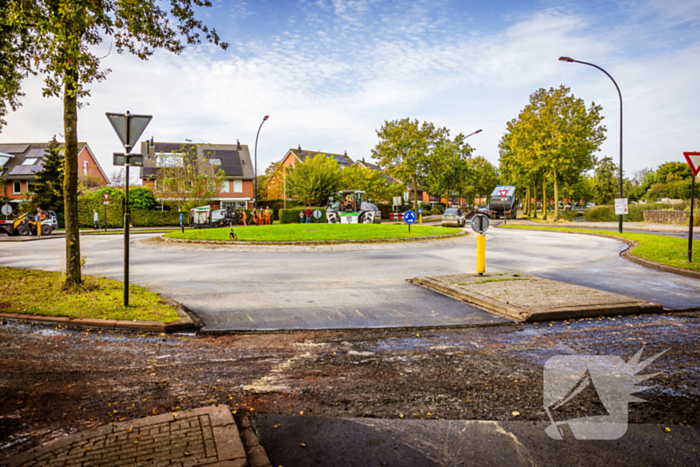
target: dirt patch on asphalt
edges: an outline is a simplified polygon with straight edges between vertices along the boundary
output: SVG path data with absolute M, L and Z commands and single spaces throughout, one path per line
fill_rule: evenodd
M 580 354 L 617 355 L 626 361 L 644 347 L 643 359 L 670 348 L 643 373 L 661 373 L 644 384 L 653 387 L 635 395 L 648 402 L 630 404 L 630 422 L 700 426 L 700 320 L 697 316 L 647 315 L 593 319 L 491 328 L 423 331 L 302 332 L 298 333 L 204 337 L 90 331 L 9 323 L 0 327 L 0 457 L 7 457 L 45 441 L 103 424 L 222 403 L 239 412 L 307 416 L 484 420 L 548 420 L 543 408 L 543 366 L 550 356 Z M 564 407 L 560 417 L 570 418 L 598 412 L 595 400 Z

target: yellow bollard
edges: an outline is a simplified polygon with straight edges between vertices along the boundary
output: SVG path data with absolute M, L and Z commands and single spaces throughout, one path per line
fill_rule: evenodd
M 422 214 L 419 214 L 419 224 L 422 225 Z
M 477 235 L 477 273 L 482 276 L 485 271 L 485 235 Z

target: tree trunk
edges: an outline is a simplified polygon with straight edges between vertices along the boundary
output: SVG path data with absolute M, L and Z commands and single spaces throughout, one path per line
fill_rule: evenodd
M 555 205 L 554 221 L 558 221 L 559 219 L 559 210 L 558 203 L 559 199 L 558 194 L 558 187 L 557 174 L 556 169 L 553 169 L 554 185 L 554 207 Z
M 417 215 L 418 209 L 417 188 L 417 177 L 414 175 L 412 178 L 414 189 L 414 211 Z
M 526 189 L 526 195 L 523 208 L 524 208 L 524 214 L 528 216 L 530 215 L 530 210 L 531 204 L 530 206 L 531 199 L 530 188 L 529 185 Z
M 547 220 L 547 212 L 546 199 L 547 201 L 546 192 L 546 177 L 543 177 L 542 185 L 543 191 L 543 202 L 542 200 L 543 208 L 543 220 Z
M 64 201 L 66 244 L 66 279 L 65 286 L 67 290 L 75 290 L 82 282 L 81 276 L 78 211 L 78 196 L 77 192 L 78 182 L 78 149 L 77 126 L 77 92 L 78 74 L 77 70 L 68 70 L 64 79 L 64 123 L 65 145 L 64 153 L 65 161 L 64 188 Z
M 537 214 L 538 210 L 537 205 L 537 185 L 536 181 L 533 185 L 532 191 L 533 197 L 533 202 L 534 206 L 533 207 L 534 213 L 534 217 L 537 218 Z

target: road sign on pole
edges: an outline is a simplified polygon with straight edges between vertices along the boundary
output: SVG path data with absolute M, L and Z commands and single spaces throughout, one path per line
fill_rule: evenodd
M 107 192 L 103 193 L 103 197 L 105 202 L 108 202 L 109 200 L 109 194 L 110 193 Z
M 505 198 L 507 196 L 508 190 L 506 189 L 502 189 L 504 190 L 499 190 L 500 195 Z
M 700 152 L 684 152 L 684 155 L 689 165 L 694 176 L 697 176 L 700 171 Z
M 477 234 L 482 235 L 488 230 L 489 226 L 489 219 L 486 215 L 482 214 L 476 214 L 471 221 L 471 227 Z
M 626 198 L 617 198 L 613 201 L 615 201 L 615 214 L 618 215 L 626 215 L 629 213 L 628 204 L 628 199 Z
M 684 152 L 684 154 L 693 174 L 691 185 L 691 199 L 690 208 L 689 225 L 688 248 L 688 262 L 692 262 L 693 231 L 694 217 L 694 204 L 695 182 L 696 177 L 700 171 L 700 152 Z
M 413 210 L 409 210 L 404 213 L 403 217 L 404 221 L 408 224 L 408 230 L 410 234 L 410 226 L 415 222 L 417 217 L 415 212 Z
M 107 118 L 115 131 L 126 151 L 126 154 L 114 154 L 114 165 L 126 165 L 126 171 L 125 203 L 124 216 L 124 306 L 128 308 L 129 300 L 129 232 L 130 220 L 129 197 L 129 169 L 130 165 L 143 166 L 143 155 L 139 154 L 129 154 L 148 124 L 153 117 L 149 115 L 133 115 L 127 110 L 125 114 L 111 113 L 106 113 Z

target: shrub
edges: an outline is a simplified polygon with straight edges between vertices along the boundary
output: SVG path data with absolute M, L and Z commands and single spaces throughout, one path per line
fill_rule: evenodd
M 300 206 L 302 207 L 297 207 L 279 210 L 280 223 L 286 224 L 289 223 L 300 223 L 300 213 L 305 211 L 306 207 Z M 312 212 L 317 209 L 321 211 L 322 214 L 320 219 L 316 220 L 316 219 L 312 217 L 311 222 L 326 223 L 326 209 L 321 207 L 312 207 L 311 210 Z
M 180 212 L 172 211 L 153 211 L 141 209 L 131 209 L 131 225 L 135 227 L 148 227 L 171 226 L 180 226 Z M 183 225 L 187 226 L 189 221 L 189 212 L 182 212 L 183 221 Z
M 657 203 L 650 203 L 646 204 L 629 204 L 629 214 L 623 216 L 623 221 L 628 222 L 643 222 L 643 212 L 647 210 L 682 209 L 685 205 L 672 205 Z M 584 216 L 587 221 L 596 222 L 613 222 L 618 220 L 618 216 L 614 213 L 614 206 L 608 205 L 603 205 L 586 209 Z

